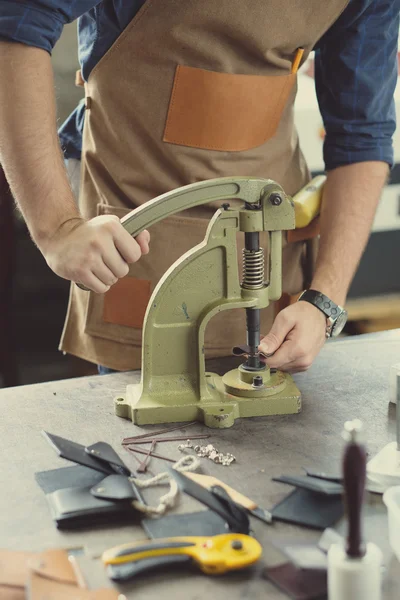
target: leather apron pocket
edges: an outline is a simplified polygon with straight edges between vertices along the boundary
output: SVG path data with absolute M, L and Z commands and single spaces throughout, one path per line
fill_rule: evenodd
M 280 76 L 267 76 L 221 73 L 180 65 L 176 69 L 163 141 L 179 145 L 219 151 L 244 151 L 260 146 L 273 137 L 277 129 L 286 103 L 296 78 L 296 73 Z
M 199 243 L 204 239 L 209 219 L 174 216 L 165 219 L 151 227 L 150 232 L 151 237 L 149 254 L 143 257 L 136 263 L 130 266 L 129 274 L 121 279 L 104 294 L 96 294 L 92 292 L 88 292 L 90 296 L 85 321 L 85 333 L 108 340 L 131 344 L 137 346 L 141 346 L 142 328 L 146 309 L 152 293 L 157 283 L 171 265 L 187 251 Z M 97 207 L 97 215 L 113 214 L 121 218 L 127 214 L 129 210 L 102 204 Z

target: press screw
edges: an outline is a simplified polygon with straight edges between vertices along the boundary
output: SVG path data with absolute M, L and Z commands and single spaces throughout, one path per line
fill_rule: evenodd
M 277 206 L 281 205 L 282 201 L 282 199 L 281 195 L 277 193 L 273 193 L 270 197 L 270 201 L 273 206 Z
M 253 377 L 253 386 L 256 387 L 261 387 L 263 384 L 263 380 L 262 376 L 258 375 Z
M 243 549 L 243 545 L 241 541 L 239 540 L 233 540 L 231 544 L 232 549 L 235 550 L 241 550 Z
M 228 203 L 224 203 L 223 202 L 222 207 L 224 210 L 228 210 L 230 208 L 230 204 Z

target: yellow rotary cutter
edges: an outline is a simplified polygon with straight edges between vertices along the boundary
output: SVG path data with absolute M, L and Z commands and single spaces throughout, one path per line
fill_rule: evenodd
M 148 542 L 121 545 L 105 551 L 102 556 L 103 563 L 107 566 L 107 575 L 114 581 L 122 582 L 154 569 L 176 565 L 188 566 L 195 565 L 206 574 L 211 575 L 223 574 L 229 571 L 243 569 L 258 561 L 262 553 L 262 548 L 258 541 L 248 535 L 231 533 L 208 537 L 182 537 L 161 539 Z

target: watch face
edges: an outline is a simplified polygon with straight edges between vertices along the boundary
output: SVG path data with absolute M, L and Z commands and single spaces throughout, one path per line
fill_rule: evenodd
M 339 315 L 332 328 L 332 336 L 335 337 L 339 335 L 342 331 L 347 321 L 347 311 L 343 310 L 343 312 Z

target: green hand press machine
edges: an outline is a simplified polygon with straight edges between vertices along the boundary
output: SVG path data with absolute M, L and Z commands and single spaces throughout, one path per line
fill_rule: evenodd
M 260 341 L 260 310 L 282 297 L 282 231 L 306 226 L 318 214 L 325 177 L 318 176 L 292 199 L 273 180 L 240 177 L 214 179 L 189 185 L 161 195 L 129 213 L 121 222 L 128 232 L 134 237 L 158 221 L 189 208 L 211 202 L 242 201 L 237 209 L 223 203 L 210 221 L 204 241 L 187 252 L 171 266 L 156 286 L 148 305 L 143 328 L 141 382 L 127 386 L 126 395 L 115 399 L 115 411 L 118 416 L 128 418 L 139 425 L 200 420 L 213 429 L 232 427 L 236 418 L 295 413 L 301 410 L 301 395 L 290 375 L 279 371 L 272 372 L 262 360 L 258 348 Z M 243 307 L 246 311 L 247 349 L 243 364 L 221 376 L 205 371 L 204 338 L 206 325 L 217 312 Z M 237 258 L 237 234 L 244 231 L 245 245 L 243 252 L 243 278 L 240 282 Z M 259 234 L 264 231 L 269 233 L 268 273 L 264 268 L 264 251 L 259 244 Z M 186 311 L 179 309 L 184 302 Z

